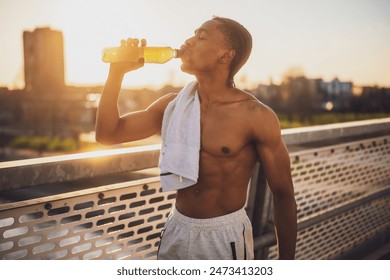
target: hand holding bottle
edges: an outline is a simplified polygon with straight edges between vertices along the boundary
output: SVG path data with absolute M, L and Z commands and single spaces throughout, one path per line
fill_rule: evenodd
M 173 58 L 180 57 L 180 51 L 167 46 L 161 47 L 155 47 L 157 46 L 150 47 L 146 47 L 146 40 L 142 38 L 141 42 L 137 39 L 128 38 L 130 39 L 120 41 L 122 46 L 118 47 L 107 48 L 103 50 L 103 56 L 102 58 L 103 62 L 111 63 L 118 62 L 140 62 L 143 57 L 143 63 L 155 63 L 160 64 L 165 63 L 169 61 Z
M 130 71 L 136 70 L 144 66 L 143 49 L 147 44 L 147 41 L 144 39 L 140 40 L 136 38 L 129 38 L 126 40 L 121 40 L 121 46 L 116 48 L 105 49 L 103 55 L 103 61 L 110 62 L 110 72 L 112 71 L 119 74 L 123 74 Z M 126 60 L 118 58 L 122 58 L 124 57 L 128 58 Z M 112 52 L 108 52 L 109 49 Z

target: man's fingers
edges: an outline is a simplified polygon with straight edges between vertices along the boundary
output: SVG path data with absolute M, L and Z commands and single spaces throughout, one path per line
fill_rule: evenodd
M 128 38 L 125 40 L 121 40 L 121 47 L 127 46 L 134 47 L 145 47 L 147 45 L 147 41 L 144 39 L 139 40 L 138 38 Z

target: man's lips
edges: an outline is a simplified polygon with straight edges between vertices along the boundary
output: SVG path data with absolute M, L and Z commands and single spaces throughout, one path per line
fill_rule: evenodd
M 184 46 L 186 45 L 182 45 L 179 50 L 179 57 L 181 57 L 186 54 L 188 53 L 188 49 Z

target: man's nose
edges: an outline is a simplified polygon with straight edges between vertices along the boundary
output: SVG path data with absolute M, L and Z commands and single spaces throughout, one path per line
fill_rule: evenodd
M 194 37 L 191 37 L 186 40 L 185 41 L 184 45 L 185 43 L 185 46 L 189 47 L 187 46 L 193 46 L 194 42 Z

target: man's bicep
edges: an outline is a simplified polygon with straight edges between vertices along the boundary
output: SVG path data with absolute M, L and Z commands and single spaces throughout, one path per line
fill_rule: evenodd
M 281 135 L 281 131 L 279 121 L 277 115 L 270 108 L 265 106 L 260 110 L 258 110 L 255 116 L 254 129 L 253 127 L 254 134 L 254 138 L 256 142 L 256 150 L 270 188 L 273 193 L 279 192 L 283 192 L 292 188 L 290 161 L 288 152 Z
M 278 194 L 290 193 L 292 189 L 291 169 L 290 164 L 290 160 L 288 152 L 286 147 L 281 137 L 277 137 L 270 142 L 261 143 L 257 145 L 256 149 L 263 169 L 264 169 L 267 181 L 271 191 L 275 194 L 280 193 Z
M 158 116 L 154 113 L 148 112 L 145 110 L 139 111 L 130 113 L 121 118 L 117 134 L 117 143 L 135 141 L 149 137 L 155 134 L 160 130 L 158 124 L 159 120 Z
M 146 138 L 151 136 L 160 132 L 164 113 L 165 109 L 167 105 L 175 96 L 173 93 L 168 95 L 164 96 L 156 101 L 145 110 L 138 111 L 127 114 L 121 118 L 118 133 L 118 142 L 127 142 L 134 141 Z

